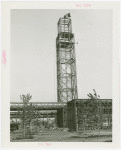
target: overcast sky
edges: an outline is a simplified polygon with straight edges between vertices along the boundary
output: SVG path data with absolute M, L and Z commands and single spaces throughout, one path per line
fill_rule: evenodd
M 57 91 L 56 58 L 56 47 L 57 27 L 57 23 L 60 17 L 62 17 L 66 14 L 70 12 L 72 21 L 72 31 L 75 35 L 75 42 L 79 43 L 75 45 L 76 57 L 77 83 L 78 91 L 78 98 L 80 99 L 87 98 L 87 93 L 93 93 L 93 89 L 95 89 L 102 99 L 108 99 L 112 98 L 112 10 L 49 10 L 31 10 L 11 10 L 11 49 L 10 53 L 11 61 L 11 67 L 10 86 L 11 95 L 10 100 L 15 102 L 20 102 L 20 95 L 29 93 L 33 96 L 31 101 L 36 102 L 57 102 Z

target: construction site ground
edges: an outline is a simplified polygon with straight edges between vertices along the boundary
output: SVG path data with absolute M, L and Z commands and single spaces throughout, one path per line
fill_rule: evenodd
M 112 142 L 112 131 L 98 131 L 92 130 L 76 132 L 60 131 L 54 130 L 56 131 L 48 131 L 44 130 L 42 132 L 41 130 L 38 134 L 34 135 L 31 135 L 34 137 L 31 139 L 27 138 L 25 139 L 21 138 L 23 136 L 20 134 L 14 134 L 16 133 L 11 134 L 11 142 Z M 20 138 L 16 138 L 16 137 L 20 137 Z

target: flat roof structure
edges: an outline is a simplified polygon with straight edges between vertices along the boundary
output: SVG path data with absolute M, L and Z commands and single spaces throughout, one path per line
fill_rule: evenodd
M 32 102 L 28 103 L 29 107 L 32 103 L 32 107 L 33 106 L 35 110 L 56 110 L 61 109 L 67 106 L 67 103 L 65 102 Z M 23 103 L 19 102 L 11 102 L 10 105 L 10 111 L 12 111 L 23 110 Z

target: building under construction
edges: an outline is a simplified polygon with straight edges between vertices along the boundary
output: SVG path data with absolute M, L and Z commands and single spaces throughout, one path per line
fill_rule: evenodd
M 71 130 L 83 130 L 85 125 L 86 126 L 92 122 L 88 122 L 89 117 L 85 119 L 86 114 L 87 110 L 81 111 L 83 109 L 82 106 L 86 106 L 88 104 L 89 100 L 85 99 L 86 100 L 78 99 L 77 83 L 76 66 L 75 47 L 75 43 L 74 34 L 72 31 L 72 22 L 70 14 L 68 14 L 63 17 L 59 19 L 57 26 L 58 28 L 58 32 L 56 40 L 57 68 L 57 102 L 44 102 L 46 103 L 40 102 L 28 104 L 28 106 L 30 105 L 33 109 L 34 107 L 33 114 L 36 118 L 43 118 L 43 126 L 44 124 L 44 118 L 54 117 L 58 128 L 64 128 L 68 127 Z M 98 108 L 100 108 L 98 114 L 106 114 L 102 117 L 105 119 L 99 119 L 104 122 L 108 121 L 108 126 L 112 126 L 112 100 L 107 100 L 97 99 L 93 104 Z M 25 106 L 21 103 L 11 103 L 10 108 L 11 113 L 10 114 L 11 119 L 14 118 L 20 118 L 20 112 L 21 114 Z M 49 112 L 46 112 L 48 110 L 57 110 L 53 113 Z M 45 112 L 41 112 L 44 110 L 45 110 Z M 82 113 L 82 117 L 80 117 L 81 115 Z M 90 127 L 88 126 L 88 128 L 92 128 Z
M 72 22 L 70 18 L 69 19 L 70 15 L 69 13 L 62 18 L 59 19 L 58 24 L 58 35 L 56 39 L 56 43 L 57 61 L 57 88 L 58 102 L 67 102 L 73 99 L 78 99 L 77 86 L 76 68 L 75 48 L 75 44 L 74 35 L 72 32 Z

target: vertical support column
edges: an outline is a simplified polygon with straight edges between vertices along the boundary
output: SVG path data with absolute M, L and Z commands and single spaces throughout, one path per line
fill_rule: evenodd
M 47 114 L 47 128 L 48 126 L 48 112 Z
M 66 128 L 67 128 L 67 107 L 63 108 L 63 127 Z
M 44 113 L 43 115 L 43 127 L 44 125 Z
M 24 130 L 23 135 L 24 133 L 24 139 L 25 137 L 25 126 L 26 118 L 26 114 L 25 105 L 23 105 L 23 126 Z
M 62 114 L 63 122 L 63 129 L 64 127 L 64 107 L 62 110 Z
M 55 119 L 55 124 L 57 128 L 57 114 L 56 112 Z
M 17 111 L 16 113 L 16 124 L 17 122 Z
M 62 128 L 63 126 L 63 110 L 61 109 L 57 111 L 57 119 L 58 127 Z
M 76 131 L 76 120 L 75 115 L 76 117 L 75 113 L 75 109 L 74 104 L 75 106 L 75 101 L 71 101 L 67 103 L 68 116 L 67 120 L 68 118 L 68 128 L 73 131 Z
M 76 131 L 78 131 L 77 118 L 77 109 L 76 104 L 76 100 L 74 100 L 74 111 L 75 119 L 74 117 L 75 123 L 75 127 Z
M 107 118 L 108 122 L 108 130 L 109 128 L 109 103 L 107 103 L 107 116 L 108 120 Z
M 38 117 L 37 119 L 37 128 L 38 126 Z

